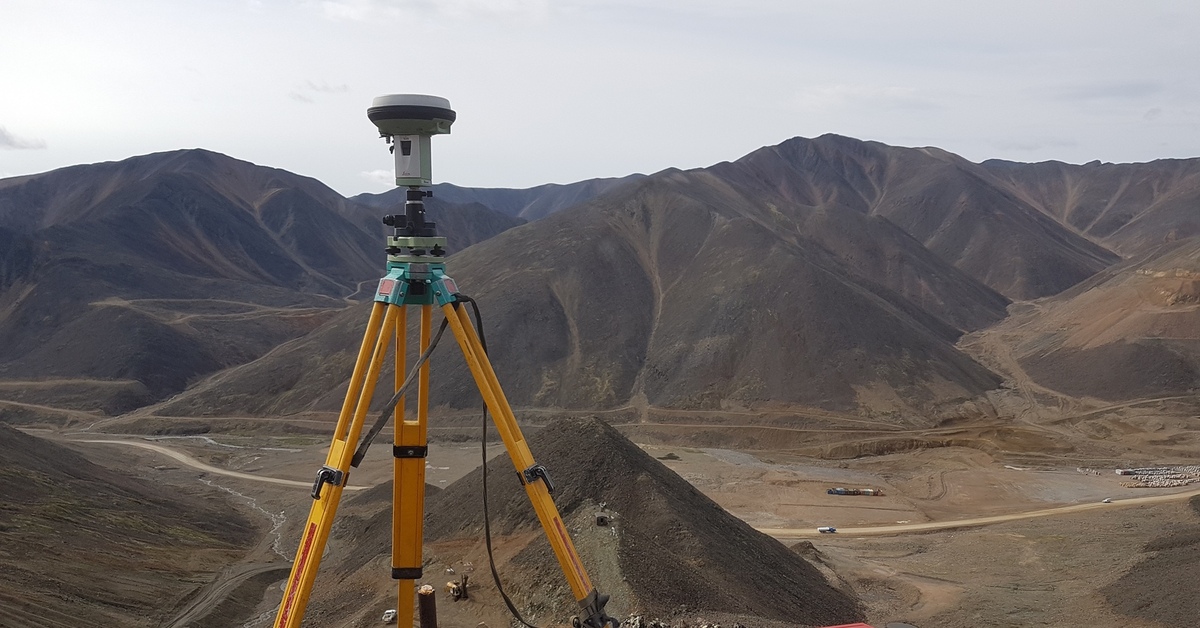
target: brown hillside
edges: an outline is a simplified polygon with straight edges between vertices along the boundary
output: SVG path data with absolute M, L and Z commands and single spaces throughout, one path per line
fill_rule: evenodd
M 1138 258 L 1111 268 L 1062 295 L 1016 308 L 1012 317 L 984 333 L 1010 337 L 1013 354 L 1030 377 L 1043 385 L 1071 395 L 1093 397 L 1112 401 L 1189 394 L 1200 386 L 1200 238 L 1164 245 Z
M 643 400 L 656 406 L 715 409 L 728 405 L 795 404 L 832 408 L 904 411 L 966 400 L 999 383 L 993 375 L 952 348 L 961 326 L 975 328 L 998 319 L 1006 300 L 918 247 L 910 237 L 877 218 L 850 213 L 830 218 L 809 207 L 768 207 L 705 173 L 666 172 L 594 202 L 509 231 L 450 258 L 450 271 L 462 289 L 482 304 L 491 352 L 510 400 L 523 407 L 613 408 Z M 366 317 L 365 309 L 308 339 L 295 341 L 257 362 L 214 378 L 159 409 L 164 415 L 337 409 Z M 454 345 L 448 342 L 434 362 L 434 403 L 462 407 L 474 404 L 470 381 Z M 305 379 L 302 391 L 281 381 L 280 372 Z M 320 380 L 317 373 L 341 373 L 336 379 Z M 290 389 L 295 391 L 263 395 L 262 390 Z
M 255 359 L 281 343 L 309 332 L 348 304 L 363 282 L 378 277 L 384 260 L 381 213 L 350 202 L 315 180 L 198 150 L 157 154 L 0 181 L 0 379 L 11 381 L 4 398 L 30 403 L 119 412 L 177 393 L 201 375 Z M 487 209 L 442 205 L 437 215 L 464 232 L 455 242 L 463 246 L 520 222 Z M 105 385 L 115 380 L 134 384 L 122 387 Z M 82 385 L 91 395 L 76 394 Z
M 1169 626 L 1184 626 L 1192 624 L 1200 613 L 1200 596 L 1180 593 L 1195 590 L 1195 566 L 1200 559 L 1200 523 L 1169 530 L 1146 544 L 1142 551 L 1145 557 L 1102 591 L 1108 602 L 1119 612 L 1130 617 Z M 1200 498 L 1193 497 L 1189 502 L 1193 512 L 1200 515 Z
M 712 173 L 734 183 L 780 197 L 796 205 L 848 210 L 882 217 L 904 230 L 937 256 L 1011 299 L 1027 299 L 1058 293 L 1120 259 L 1115 254 L 1065 228 L 1014 193 L 987 170 L 956 155 L 934 148 L 903 148 L 827 134 L 816 139 L 794 138 L 777 146 L 763 148 L 735 162 L 712 167 Z
M 229 560 L 258 536 L 251 524 L 237 513 L 188 492 L 154 486 L 130 476 L 129 472 L 97 466 L 73 450 L 0 425 L 0 574 L 0 625 L 44 628 L 83 623 L 90 626 L 158 626 L 170 616 L 176 605 L 195 588 L 195 570 L 213 567 Z
M 1126 256 L 1132 256 L 1147 252 L 1165 242 L 1187 239 L 1200 235 L 1200 159 L 1164 159 L 1145 163 L 1117 164 L 1096 162 L 1080 165 L 1051 162 L 1025 164 L 994 160 L 983 162 L 984 168 L 1007 183 L 1015 193 L 1058 221 Z

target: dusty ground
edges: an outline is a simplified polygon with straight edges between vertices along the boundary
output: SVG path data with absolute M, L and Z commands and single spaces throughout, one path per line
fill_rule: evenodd
M 1116 500 L 1111 507 L 1085 513 L 1032 519 L 983 527 L 918 534 L 857 538 L 827 534 L 811 540 L 815 556 L 846 580 L 869 606 L 873 622 L 906 621 L 918 626 L 1159 626 L 1112 613 L 1098 590 L 1117 579 L 1140 558 L 1141 547 L 1167 529 L 1197 521 L 1184 501 L 1152 506 L 1121 506 L 1120 499 L 1172 492 L 1121 488 L 1117 475 L 1085 475 L 1074 469 L 1024 468 L 1000 464 L 978 451 L 951 448 L 860 460 L 829 468 L 803 460 L 780 460 L 721 450 L 694 450 L 657 446 L 647 449 L 681 457 L 666 463 L 724 506 L 757 527 L 873 526 L 959 519 L 978 515 L 1020 513 L 1061 505 Z M 886 497 L 828 496 L 824 489 L 834 486 L 884 489 Z
M 881 537 L 814 535 L 808 556 L 831 569 L 868 604 L 870 622 L 880 626 L 890 621 L 907 621 L 921 628 L 969 626 L 1126 626 L 1150 628 L 1161 625 L 1118 615 L 1099 594 L 1142 558 L 1141 548 L 1163 531 L 1197 522 L 1183 501 L 1151 506 L 1124 506 L 1120 500 L 1172 491 L 1122 488 L 1111 468 L 1124 461 L 1145 462 L 1144 443 L 1166 429 L 1188 433 L 1190 424 L 1176 413 L 1162 414 L 1162 404 L 1146 404 L 1161 413 L 1148 419 L 1146 407 L 1101 410 L 1083 417 L 1061 418 L 1029 429 L 1072 432 L 1073 452 L 988 452 L 972 447 L 948 446 L 845 460 L 829 460 L 798 454 L 794 448 L 737 450 L 655 442 L 641 446 L 731 512 L 756 527 L 812 530 L 824 524 L 845 528 L 907 524 L 1026 512 L 1111 498 L 1118 502 L 1104 509 L 965 529 Z M 140 474 L 166 484 L 204 483 L 263 524 L 263 543 L 219 579 L 240 574 L 259 596 L 202 623 L 169 625 L 221 625 L 237 616 L 244 626 L 269 626 L 279 588 L 250 578 L 256 566 L 287 563 L 310 503 L 305 486 L 323 460 L 327 439 L 319 436 L 210 436 L 157 439 L 153 442 L 222 469 L 297 482 L 293 487 L 199 471 L 155 451 L 113 444 L 89 444 L 87 451 L 129 464 Z M 433 443 L 426 473 L 429 483 L 443 487 L 479 465 L 478 444 Z M 432 585 L 444 585 L 443 569 L 467 561 L 482 567 L 481 543 L 468 547 L 430 547 Z M 351 485 L 371 485 L 391 478 L 388 448 L 382 437 L 360 470 L 352 472 Z M 1107 441 L 1097 444 L 1078 434 L 1078 425 L 1142 425 L 1143 431 L 1128 430 L 1131 446 Z M 498 620 L 496 609 L 459 605 L 445 611 L 461 621 Z M 835 487 L 883 489 L 884 497 L 827 495 L 826 489 Z M 380 583 L 343 582 L 349 591 L 391 586 L 381 562 Z M 1162 461 L 1175 464 L 1188 459 L 1174 445 Z M 473 572 L 483 591 L 492 587 L 485 567 Z M 381 609 L 362 609 L 353 625 L 363 625 Z M 725 425 L 716 428 L 735 438 L 743 429 Z M 70 438 L 107 438 L 112 435 L 76 434 Z M 1081 466 L 1104 470 L 1098 475 L 1079 471 Z M 189 603 L 179 605 L 181 619 Z
M 722 506 L 755 527 L 794 531 L 781 535 L 789 545 L 807 533 L 810 545 L 797 547 L 863 599 L 874 626 L 902 620 L 922 628 L 982 626 L 1126 626 L 1144 628 L 1167 625 L 1119 615 L 1109 603 L 1122 592 L 1118 580 L 1147 555 L 1141 550 L 1162 534 L 1198 523 L 1183 501 L 1152 505 L 1122 505 L 1127 498 L 1172 493 L 1168 490 L 1122 488 L 1113 468 L 1154 464 L 1188 464 L 1200 459 L 1200 396 L 1175 396 L 1114 404 L 1059 395 L 1032 382 L 1006 352 L 1003 340 L 985 334 L 966 340 L 976 355 L 1011 378 L 1005 389 L 989 394 L 990 408 L 969 419 L 914 421 L 907 425 L 821 411 L 702 412 L 649 409 L 636 417 L 612 415 L 622 432 Z M 158 451 L 113 444 L 80 444 L 95 455 L 167 485 L 193 486 L 201 483 L 262 524 L 263 541 L 237 564 L 199 577 L 195 595 L 176 602 L 178 626 L 269 626 L 281 592 L 266 573 L 291 557 L 310 504 L 307 487 L 324 459 L 332 426 L 327 418 L 283 419 L 300 432 L 277 437 L 270 421 L 208 420 L 213 433 L 140 441 L 184 453 L 212 467 L 248 475 L 240 478 L 193 468 Z M 462 569 L 470 561 L 483 599 L 452 606 L 443 599 L 447 621 L 471 627 L 480 620 L 502 626 L 505 613 L 492 592 L 480 544 L 427 548 L 429 583 L 442 588 L 447 567 Z M 434 423 L 426 481 L 445 487 L 479 465 L 476 419 L 465 415 Z M 1106 497 L 1117 502 L 1099 509 L 977 527 L 887 536 L 846 535 L 854 528 L 908 525 L 1030 512 L 1078 504 L 1098 505 Z M 387 431 L 360 468 L 351 473 L 351 486 L 370 486 L 392 478 Z M 122 425 L 109 419 L 85 432 L 88 417 L 73 416 L 57 437 L 75 439 L 139 438 L 112 435 Z M 335 582 L 353 599 L 368 599 L 392 586 L 381 560 L 378 580 Z M 382 609 L 351 604 L 351 617 L 321 617 L 322 626 L 372 626 Z M 189 609 L 217 602 L 211 591 L 234 591 L 210 618 L 192 624 Z M 883 489 L 883 497 L 827 495 L 831 487 Z M 533 433 L 555 413 L 526 414 L 526 433 Z M 1194 585 L 1172 581 L 1181 596 L 1200 596 Z M 814 529 L 827 524 L 843 529 L 837 535 L 815 535 Z M 607 569 L 602 550 L 592 556 L 598 575 Z M 261 476 L 290 481 L 292 485 L 250 479 Z M 153 427 L 149 418 L 129 427 Z M 220 585 L 239 578 L 239 586 Z

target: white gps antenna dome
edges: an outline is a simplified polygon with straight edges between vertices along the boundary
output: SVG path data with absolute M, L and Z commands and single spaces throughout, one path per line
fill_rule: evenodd
M 376 97 L 367 111 L 368 118 L 378 129 L 380 133 L 392 146 L 396 164 L 395 177 L 397 186 L 417 187 L 432 185 L 431 166 L 431 136 L 437 134 L 448 134 L 456 117 L 447 99 L 436 96 L 416 94 L 394 94 Z

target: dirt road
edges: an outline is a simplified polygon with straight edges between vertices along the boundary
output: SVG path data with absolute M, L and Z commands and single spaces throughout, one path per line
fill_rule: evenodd
M 855 528 L 838 528 L 838 536 L 872 536 L 934 531 L 977 526 L 1043 517 L 1077 513 L 1106 508 L 1117 508 L 1164 503 L 1184 500 L 1200 494 L 1200 488 L 1183 492 L 1117 500 L 1109 503 L 1094 502 L 1001 515 L 944 521 Z M 127 445 L 152 450 L 191 467 L 208 472 L 247 480 L 310 488 L 312 483 L 237 472 L 208 465 L 188 455 L 163 446 L 143 442 L 120 440 L 80 440 L 71 442 Z M 813 528 L 756 528 L 761 532 L 781 540 L 801 539 L 822 536 Z M 362 490 L 370 487 L 356 486 L 347 486 L 345 490 Z
M 195 598 L 189 602 L 187 607 L 166 624 L 167 628 L 183 628 L 207 616 L 229 595 L 246 580 L 256 575 L 269 572 L 278 572 L 281 579 L 287 575 L 292 565 L 285 563 L 272 563 L 268 564 L 244 564 L 234 565 L 222 571 L 213 581 L 201 588 Z
M 986 525 L 1042 517 L 1070 514 L 1108 508 L 1120 508 L 1132 506 L 1157 504 L 1184 500 L 1200 495 L 1200 488 L 1184 492 L 1116 500 L 1110 503 L 1094 502 L 1001 515 L 966 519 L 912 524 L 904 524 L 855 528 L 837 528 L 837 536 L 860 536 L 891 535 L 914 532 L 924 532 Z M 761 532 L 780 540 L 799 539 L 822 536 L 815 528 L 794 529 L 784 528 L 756 528 Z
M 251 481 L 264 482 L 297 487 L 312 488 L 312 482 L 299 481 L 276 478 L 239 472 L 212 466 L 186 454 L 163 446 L 150 443 L 124 440 L 107 440 L 89 439 L 87 440 L 73 440 L 69 442 L 80 443 L 113 444 L 137 447 L 157 452 L 190 467 L 207 472 Z M 343 490 L 355 491 L 370 488 L 363 486 L 346 486 Z

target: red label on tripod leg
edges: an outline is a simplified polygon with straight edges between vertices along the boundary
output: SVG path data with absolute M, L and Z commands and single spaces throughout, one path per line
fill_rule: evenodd
M 304 571 L 310 556 L 317 529 L 316 523 L 310 523 L 293 569 L 292 579 L 289 583 L 287 596 L 281 609 L 276 626 L 286 626 L 296 601 L 297 595 L 299 591 L 300 581 L 303 577 Z

